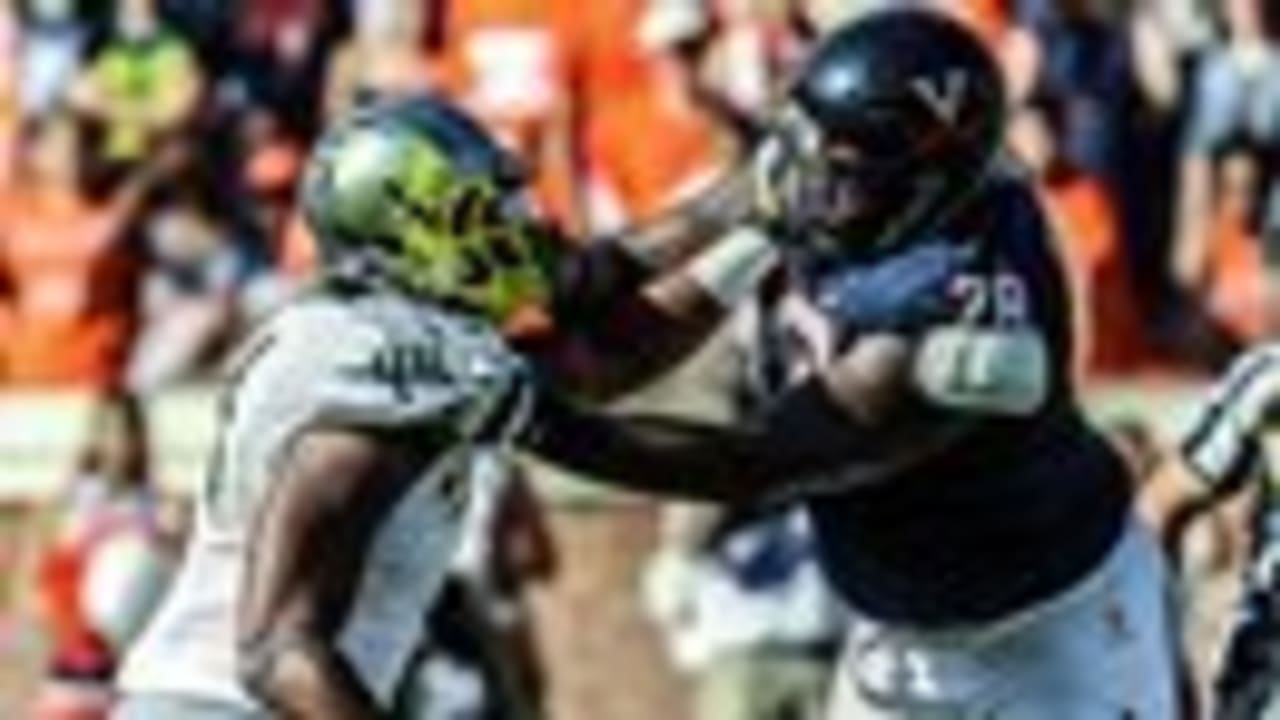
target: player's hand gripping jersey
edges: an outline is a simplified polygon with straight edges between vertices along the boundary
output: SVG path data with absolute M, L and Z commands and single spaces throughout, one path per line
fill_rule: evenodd
M 131 692 L 174 693 L 258 708 L 238 682 L 236 612 L 242 576 L 254 550 L 246 545 L 258 509 L 272 492 L 273 469 L 290 453 L 291 443 L 304 431 L 326 428 L 388 429 L 450 439 L 443 452 L 383 518 L 379 516 L 372 546 L 362 559 L 361 579 L 339 637 L 340 651 L 381 706 L 390 707 L 411 657 L 422 641 L 423 618 L 454 552 L 458 530 L 468 506 L 466 474 L 480 453 L 501 453 L 521 422 L 523 367 L 485 322 L 394 294 L 380 293 L 349 298 L 318 293 L 283 310 L 249 342 L 226 392 L 222 442 L 197 498 L 195 529 L 178 582 L 126 666 L 122 684 Z

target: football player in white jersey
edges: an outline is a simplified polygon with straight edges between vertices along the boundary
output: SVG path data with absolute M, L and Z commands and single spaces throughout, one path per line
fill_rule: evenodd
M 323 272 L 317 287 L 268 320 L 243 348 L 226 392 L 220 444 L 198 496 L 195 528 L 176 584 L 125 663 L 120 681 L 125 694 L 115 717 L 131 720 L 274 717 L 352 720 L 402 716 L 401 687 L 423 642 L 423 617 L 450 562 L 468 501 L 467 471 L 476 460 L 500 458 L 524 422 L 530 375 L 497 328 L 529 303 L 553 308 L 565 327 L 526 340 L 560 379 L 588 378 L 597 389 L 616 391 L 664 366 L 715 323 L 717 307 L 732 303 L 769 264 L 770 249 L 759 238 L 731 238 L 683 263 L 702 245 L 735 222 L 735 180 L 726 181 L 664 222 L 594 246 L 554 272 L 538 247 L 547 240 L 519 207 L 520 177 L 508 156 L 471 120 L 438 99 L 420 98 L 364 110 L 328 132 L 309 162 L 303 189 L 305 209 L 320 244 Z M 627 354 L 643 336 L 648 351 Z

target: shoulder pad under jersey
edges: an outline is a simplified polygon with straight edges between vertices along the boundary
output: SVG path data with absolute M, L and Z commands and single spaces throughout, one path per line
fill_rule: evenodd
M 427 307 L 379 299 L 346 303 L 325 300 L 303 302 L 283 312 L 248 345 L 240 362 L 243 396 L 293 394 L 285 400 L 313 425 L 321 424 L 392 428 L 436 421 L 443 417 L 454 419 L 463 427 L 475 421 L 467 419 L 508 391 L 521 374 L 521 364 L 492 329 Z

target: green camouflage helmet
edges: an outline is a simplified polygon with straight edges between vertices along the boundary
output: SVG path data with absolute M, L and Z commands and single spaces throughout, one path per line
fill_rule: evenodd
M 370 106 L 339 122 L 322 136 L 306 167 L 302 188 L 305 217 L 317 237 L 322 264 L 330 274 L 357 281 L 389 282 L 412 293 L 480 313 L 499 323 L 522 305 L 544 301 L 549 290 L 549 245 L 537 231 L 522 201 L 524 177 L 518 163 L 473 120 L 443 100 L 428 96 Z

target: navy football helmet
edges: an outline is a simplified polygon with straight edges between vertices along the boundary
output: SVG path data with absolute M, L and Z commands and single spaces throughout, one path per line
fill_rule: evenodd
M 776 195 L 784 232 L 807 254 L 847 261 L 879 257 L 908 242 L 925 237 L 984 182 L 1001 146 L 1006 121 L 1004 80 L 994 60 L 973 32 L 937 12 L 919 8 L 886 10 L 866 15 L 834 31 L 815 49 L 790 89 L 788 105 L 780 117 L 777 137 L 784 160 L 770 191 Z

